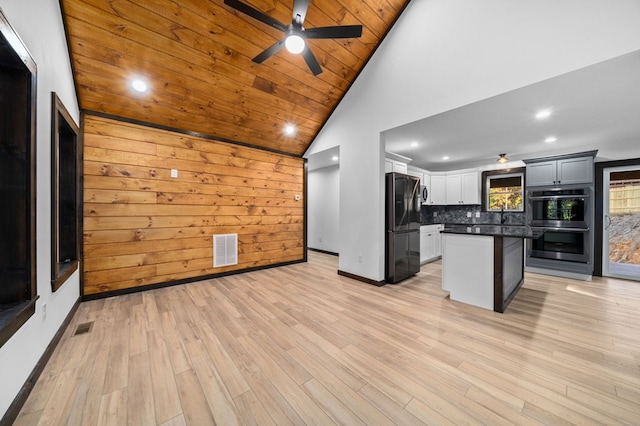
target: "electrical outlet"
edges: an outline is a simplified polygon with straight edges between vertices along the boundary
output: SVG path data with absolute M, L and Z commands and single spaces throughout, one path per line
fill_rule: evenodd
M 178 170 L 176 169 L 171 169 L 171 177 L 173 178 L 177 178 L 178 176 Z
M 362 263 L 363 262 L 363 258 L 362 254 L 358 254 L 358 263 Z
M 322 242 L 322 237 L 319 237 L 318 240 L 320 242 Z
M 476 218 L 480 218 L 480 212 L 475 212 L 475 216 Z
M 472 213 L 471 212 L 467 212 L 466 215 L 467 218 L 471 218 L 472 217 Z
M 434 219 L 436 216 L 437 218 L 438 213 L 434 211 L 433 214 Z
M 45 320 L 47 315 L 47 305 L 45 302 L 42 306 L 42 316 L 43 320 Z

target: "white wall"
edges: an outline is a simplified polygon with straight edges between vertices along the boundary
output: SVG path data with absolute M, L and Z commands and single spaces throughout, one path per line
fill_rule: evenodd
M 307 207 L 308 211 L 307 226 L 307 247 L 331 252 L 339 253 L 339 193 L 340 171 L 339 164 L 309 171 L 307 179 L 308 191 L 308 202 Z
M 413 0 L 310 147 L 306 156 L 339 144 L 341 156 L 340 205 L 340 270 L 375 280 L 384 280 L 383 144 L 379 132 L 521 87 L 636 50 L 640 47 L 640 3 L 636 0 L 540 0 L 533 2 L 518 2 L 510 0 Z
M 0 350 L 0 418 L 3 416 L 79 296 L 79 272 L 75 273 L 58 291 L 52 293 L 50 283 L 50 241 L 51 229 L 50 225 L 51 157 L 50 119 L 51 113 L 51 91 L 56 92 L 74 119 L 79 125 L 79 110 L 75 93 L 66 42 L 58 0 L 0 0 L 0 7 L 29 50 L 37 65 L 37 178 L 37 244 L 37 292 L 40 297 L 36 306 L 36 312 Z M 43 304 L 47 305 L 46 319 L 43 315 Z

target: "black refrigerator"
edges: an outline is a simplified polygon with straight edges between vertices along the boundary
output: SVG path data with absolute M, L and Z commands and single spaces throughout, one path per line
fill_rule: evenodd
M 419 272 L 420 266 L 420 184 L 419 178 L 399 173 L 386 173 L 385 180 L 386 193 L 385 200 L 385 282 L 390 283 L 397 283 Z

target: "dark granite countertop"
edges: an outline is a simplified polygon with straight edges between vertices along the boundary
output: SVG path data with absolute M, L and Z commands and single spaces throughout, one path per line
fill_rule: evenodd
M 496 236 L 522 238 L 537 238 L 543 234 L 544 234 L 545 230 L 535 229 L 522 225 L 501 225 L 491 224 L 487 225 L 481 224 L 461 224 L 459 225 L 445 225 L 444 229 L 440 233 L 463 234 L 467 234 L 489 236 Z

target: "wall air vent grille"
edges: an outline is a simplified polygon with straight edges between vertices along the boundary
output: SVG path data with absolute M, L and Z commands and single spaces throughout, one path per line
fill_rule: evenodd
M 221 267 L 235 265 L 238 263 L 238 259 L 237 234 L 221 234 L 219 235 L 214 235 L 213 244 L 213 267 Z

